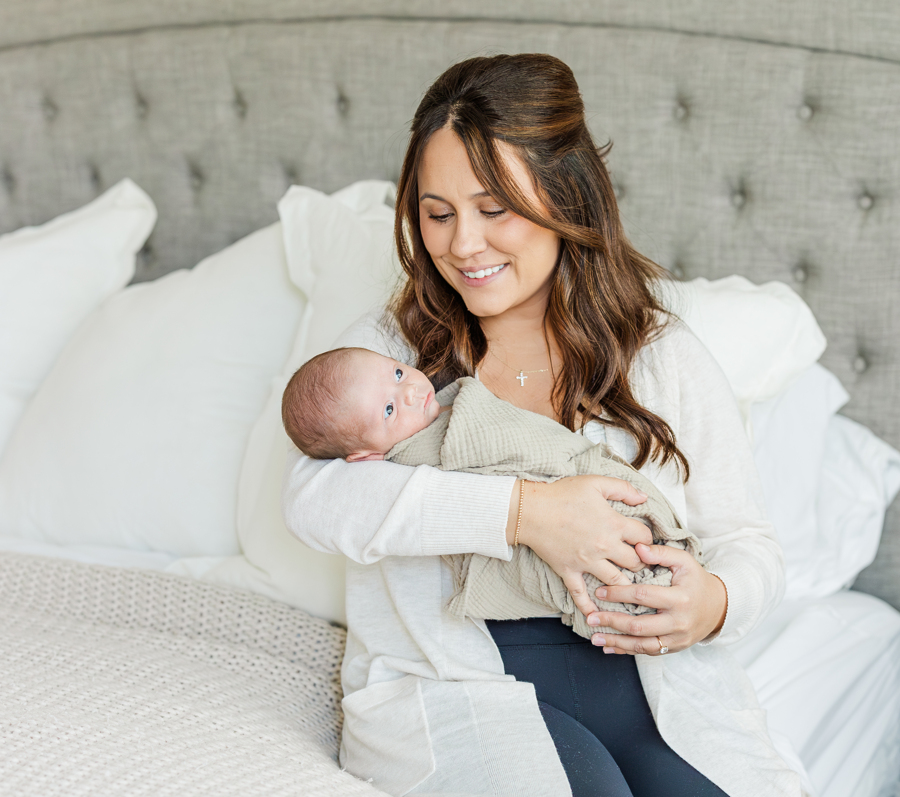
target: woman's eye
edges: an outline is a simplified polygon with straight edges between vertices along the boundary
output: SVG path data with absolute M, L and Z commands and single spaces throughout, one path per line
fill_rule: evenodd
M 492 211 L 482 211 L 482 215 L 488 218 L 496 218 L 502 215 L 506 212 L 504 208 Z
M 451 218 L 452 214 L 448 213 L 440 215 L 437 215 L 429 213 L 428 215 L 429 219 L 439 223 L 445 223 Z
M 395 369 L 395 375 L 396 379 L 398 382 L 401 380 L 403 373 L 402 369 L 398 367 L 398 368 Z
M 394 411 L 394 407 L 393 403 L 389 403 L 385 408 L 385 413 L 384 411 L 385 418 L 387 418 L 391 415 L 392 415 Z

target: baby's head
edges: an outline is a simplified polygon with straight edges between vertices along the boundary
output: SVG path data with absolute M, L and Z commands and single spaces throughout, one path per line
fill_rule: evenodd
M 282 403 L 283 424 L 291 440 L 308 456 L 321 459 L 343 458 L 349 461 L 380 460 L 397 443 L 422 430 L 438 417 L 442 407 L 434 400 L 434 388 L 423 373 L 407 365 L 363 348 L 342 348 L 329 351 L 312 358 L 293 375 L 284 392 Z

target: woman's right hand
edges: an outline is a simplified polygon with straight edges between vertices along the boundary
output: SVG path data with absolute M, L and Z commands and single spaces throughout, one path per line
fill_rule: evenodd
M 633 547 L 638 543 L 653 544 L 651 530 L 639 520 L 622 516 L 609 505 L 609 501 L 620 501 L 634 507 L 646 501 L 647 496 L 625 481 L 608 477 L 586 475 L 564 478 L 551 483 L 526 482 L 518 544 L 527 545 L 561 577 L 579 609 L 586 615 L 596 611 L 596 606 L 589 596 L 583 574 L 590 573 L 609 586 L 631 584 L 615 565 L 637 572 L 645 566 Z M 519 511 L 520 481 L 511 494 L 507 540 L 512 545 Z

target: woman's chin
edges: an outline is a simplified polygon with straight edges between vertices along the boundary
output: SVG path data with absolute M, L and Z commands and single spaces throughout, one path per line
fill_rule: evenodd
M 510 309 L 510 302 L 498 301 L 492 301 L 484 297 L 467 297 L 463 296 L 468 311 L 480 319 L 484 319 L 498 316 Z

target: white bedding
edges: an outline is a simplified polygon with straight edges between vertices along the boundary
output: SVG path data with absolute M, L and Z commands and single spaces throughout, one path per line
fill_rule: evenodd
M 881 601 L 863 593 L 844 591 L 827 597 L 785 603 L 748 638 L 732 648 L 750 676 L 769 715 L 770 729 L 784 757 L 801 761 L 815 797 L 895 797 L 900 775 L 900 613 Z M 136 568 L 190 572 L 191 560 L 179 560 L 161 554 L 32 544 L 24 547 L 22 540 L 0 537 L 0 550 L 25 552 L 65 559 Z M 86 675 L 71 661 L 66 676 L 56 668 L 52 671 L 60 684 L 75 677 L 67 691 L 75 690 Z M 174 693 L 168 704 L 170 710 L 190 718 L 193 710 Z M 121 721 L 113 705 L 102 707 L 101 694 L 94 694 L 95 711 L 112 710 L 116 722 Z M 227 595 L 241 594 L 197 582 L 196 589 Z M 246 594 L 248 605 L 278 605 L 260 597 Z M 168 611 L 164 605 L 157 610 L 148 605 L 143 608 L 148 619 Z M 42 710 L 48 715 L 59 716 L 59 708 L 48 704 Z M 50 792 L 23 790 L 15 793 L 42 797 Z M 348 784 L 348 789 L 329 793 L 357 794 Z M 117 791 L 117 795 L 146 793 L 141 791 Z M 90 648 L 89 636 L 79 641 Z M 8 782 L 0 769 L 0 784 Z M 134 572 L 115 569 L 108 573 Z M 0 563 L 9 560 L 0 553 Z M 282 606 L 293 617 L 295 611 Z M 137 636 L 127 641 L 136 645 Z
M 278 797 L 382 794 L 371 786 L 341 771 L 335 762 L 340 732 L 339 671 L 345 632 L 302 612 L 256 595 L 148 571 L 88 565 L 46 557 L 0 554 L 0 785 L 3 797 L 132 797 L 136 795 L 186 797 Z
M 749 674 L 766 709 L 773 738 L 785 736 L 803 762 L 817 797 L 895 797 L 900 779 L 900 613 L 878 599 L 863 593 L 843 590 L 830 596 L 782 604 L 758 629 L 732 649 Z

